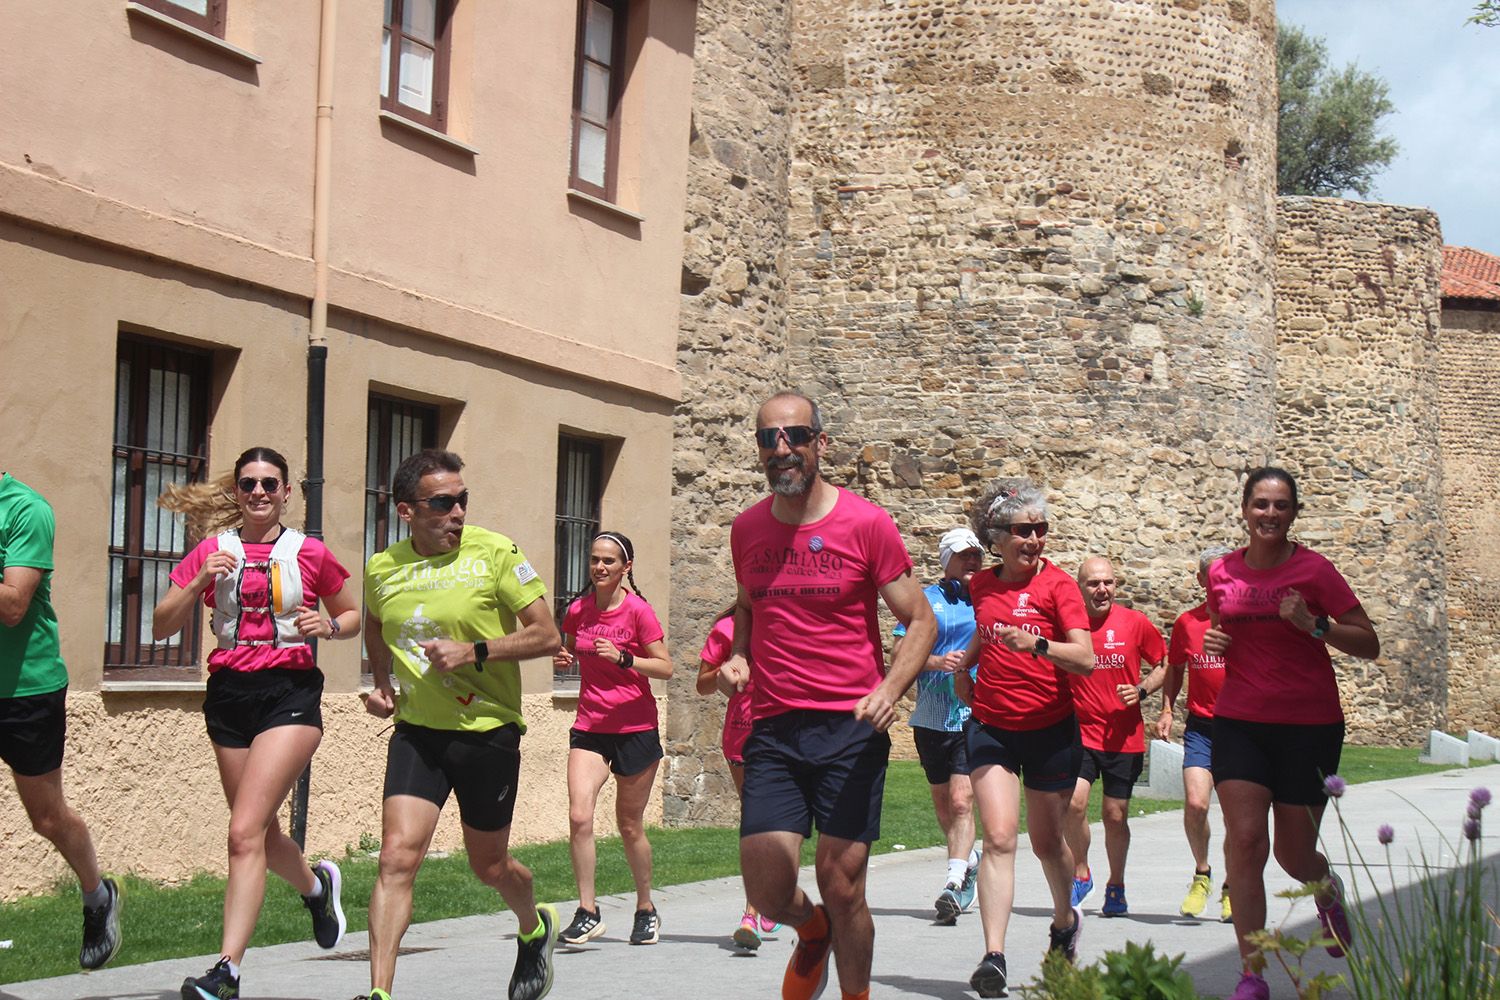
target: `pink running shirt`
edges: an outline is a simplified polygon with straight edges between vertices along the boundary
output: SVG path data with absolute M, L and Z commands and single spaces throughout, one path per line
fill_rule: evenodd
M 302 643 L 283 646 L 237 646 L 227 649 L 215 648 L 208 654 L 209 673 L 224 669 L 248 672 L 271 668 L 312 669 L 315 665 L 310 646 Z M 298 552 L 298 562 L 306 604 L 314 604 L 316 599 L 338 592 L 350 575 L 320 540 L 308 537 Z M 210 554 L 219 550 L 218 538 L 215 534 L 197 544 L 170 573 L 170 580 L 181 588 L 188 588 Z M 240 590 L 245 604 L 264 606 L 269 604 L 269 579 L 264 571 L 247 569 L 242 574 Z M 266 612 L 245 612 L 239 630 L 240 637 L 246 640 L 269 640 L 275 636 L 274 620 Z M 250 543 L 241 541 L 247 562 L 267 562 L 275 543 Z M 211 608 L 216 606 L 214 587 L 210 585 L 202 594 L 202 603 Z
M 829 514 L 811 525 L 785 525 L 771 514 L 772 497 L 767 497 L 737 516 L 731 532 L 731 547 L 737 580 L 750 596 L 753 612 L 750 657 L 756 668 L 751 714 L 756 720 L 798 709 L 849 711 L 883 679 L 884 657 L 877 616 L 879 589 L 913 568 L 897 526 L 882 508 L 837 486 L 839 496 Z
M 1209 569 L 1208 608 L 1219 616 L 1221 630 L 1230 635 L 1226 677 L 1215 706 L 1216 715 L 1244 721 L 1314 725 L 1342 722 L 1343 716 L 1336 677 L 1326 644 L 1279 617 L 1280 600 L 1292 590 L 1300 592 L 1314 615 L 1340 616 L 1360 604 L 1345 580 L 1326 558 L 1298 544 L 1292 556 L 1279 566 L 1261 571 L 1247 566 L 1242 548 L 1215 562 Z
M 1211 624 L 1206 602 L 1179 616 L 1172 628 L 1168 659 L 1170 667 L 1186 664 L 1185 682 L 1187 690 L 1187 709 L 1190 714 L 1212 719 L 1216 701 L 1225 679 L 1225 657 L 1206 654 L 1203 650 L 1203 638 Z
M 1158 663 L 1166 656 L 1166 644 L 1153 623 L 1142 613 L 1115 603 L 1106 616 L 1096 627 L 1090 622 L 1095 661 L 1094 673 L 1086 677 L 1070 673 L 1066 675 L 1070 684 L 1083 746 L 1105 752 L 1143 753 L 1145 749 L 1143 719 L 1139 704 L 1126 706 L 1115 688 L 1119 685 L 1139 686 L 1143 662 Z
M 749 735 L 752 721 L 750 710 L 751 691 L 753 687 L 753 668 L 752 664 L 752 681 L 746 685 L 745 690 L 737 692 L 730 697 L 726 710 L 722 735 L 722 749 L 726 760 L 735 763 L 743 763 L 743 747 Z M 731 657 L 733 641 L 734 619 L 731 615 L 716 621 L 699 656 L 702 661 L 720 667 Z
M 624 669 L 594 652 L 594 638 L 603 638 L 636 657 L 645 656 L 645 646 L 664 638 L 664 632 L 651 606 L 635 593 L 627 592 L 619 607 L 601 612 L 590 592 L 572 602 L 565 613 L 561 631 L 574 637 L 574 652 L 580 667 L 580 688 L 575 727 L 585 732 L 611 734 L 647 731 L 658 727 L 657 705 L 648 678 L 635 669 Z

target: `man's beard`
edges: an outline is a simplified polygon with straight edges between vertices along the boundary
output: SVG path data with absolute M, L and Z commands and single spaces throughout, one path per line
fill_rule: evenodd
M 815 457 L 807 461 L 797 458 L 794 464 L 778 466 L 774 459 L 767 464 L 766 471 L 769 487 L 774 494 L 785 497 L 804 497 L 811 489 L 818 472 L 818 461 Z M 799 471 L 801 475 L 795 475 Z

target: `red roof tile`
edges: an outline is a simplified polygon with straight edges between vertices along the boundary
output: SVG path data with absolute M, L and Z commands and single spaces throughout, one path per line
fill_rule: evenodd
M 1444 246 L 1441 279 L 1441 293 L 1443 298 L 1482 299 L 1500 301 L 1500 257 L 1467 247 Z

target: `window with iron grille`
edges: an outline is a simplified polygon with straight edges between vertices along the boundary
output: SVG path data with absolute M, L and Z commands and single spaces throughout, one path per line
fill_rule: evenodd
M 364 561 L 392 544 L 410 536 L 409 526 L 396 515 L 396 503 L 390 488 L 393 474 L 405 459 L 426 448 L 436 447 L 439 413 L 438 408 L 371 393 L 368 405 Z M 363 667 L 365 674 L 370 672 L 367 659 Z
M 581 0 L 578 19 L 573 105 L 571 187 L 611 202 L 617 198 L 617 166 L 620 128 L 619 103 L 623 90 L 625 41 L 629 6 L 628 0 Z
M 183 669 L 196 671 L 202 633 L 202 615 L 195 615 L 179 634 L 158 642 L 151 638 L 153 611 L 170 584 L 169 573 L 199 539 L 190 536 L 182 518 L 159 507 L 156 502 L 166 485 L 202 481 L 207 475 L 207 423 L 211 354 L 123 334 L 118 343 L 113 455 L 112 523 L 109 550 L 109 584 L 105 670 L 131 669 L 133 679 L 148 679 L 143 672 L 158 668 L 180 677 Z
M 385 0 L 381 56 L 381 108 L 439 131 L 446 131 L 450 44 L 453 0 Z
M 142 5 L 219 38 L 224 38 L 228 0 L 136 0 Z
M 563 435 L 559 439 L 555 542 L 554 612 L 559 621 L 568 604 L 589 584 L 589 552 L 592 538 L 600 529 L 600 512 L 603 484 L 604 447 L 601 441 Z M 554 686 L 566 688 L 577 687 L 579 674 L 576 662 L 568 670 L 556 672 Z

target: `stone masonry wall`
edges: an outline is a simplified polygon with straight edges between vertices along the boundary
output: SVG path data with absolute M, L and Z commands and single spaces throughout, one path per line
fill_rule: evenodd
M 695 62 L 693 129 L 689 164 L 679 354 L 684 396 L 676 415 L 674 450 L 673 587 L 668 637 L 676 671 L 670 685 L 664 732 L 667 756 L 663 774 L 663 814 L 668 823 L 733 822 L 738 816 L 737 801 L 719 748 L 724 702 L 723 696 L 699 697 L 694 688 L 701 647 L 718 611 L 732 601 L 736 591 L 728 549 L 729 525 L 738 512 L 764 494 L 764 477 L 756 469 L 752 431 L 755 411 L 764 397 L 785 385 L 785 264 L 790 86 L 788 4 L 779 0 L 699 0 Z
M 1443 520 L 1446 529 L 1448 625 L 1449 629 L 1448 728 L 1461 734 L 1469 727 L 1493 734 L 1500 731 L 1500 574 L 1500 408 L 1500 307 L 1453 308 L 1450 302 L 1443 308 L 1438 384 L 1442 448 Z
M 1269 2 L 1006 3 L 858 0 L 803 0 L 795 8 L 790 338 L 793 381 L 823 401 L 833 443 L 830 477 L 880 502 L 896 517 L 927 580 L 936 575 L 936 542 L 991 476 L 1024 472 L 1046 486 L 1054 497 L 1049 553 L 1070 573 L 1090 551 L 1112 556 L 1124 581 L 1123 597 L 1165 626 L 1198 599 L 1193 575 L 1200 547 L 1236 537 L 1238 481 L 1272 449 L 1273 324 L 1270 260 L 1274 177 L 1274 13 Z
M 1278 201 L 1276 423 L 1279 458 L 1298 475 L 1304 508 L 1294 535 L 1329 557 L 1348 580 L 1380 632 L 1383 657 L 1373 663 L 1335 655 L 1352 742 L 1420 742 L 1427 729 L 1442 725 L 1448 693 L 1448 648 L 1438 430 L 1441 234 L 1436 216 L 1427 210 L 1330 199 L 1284 198 Z

